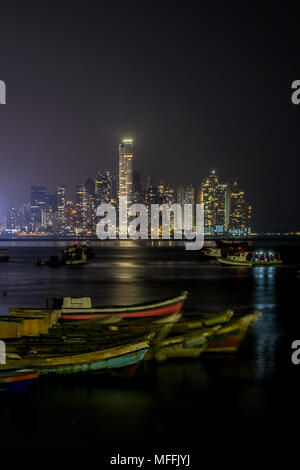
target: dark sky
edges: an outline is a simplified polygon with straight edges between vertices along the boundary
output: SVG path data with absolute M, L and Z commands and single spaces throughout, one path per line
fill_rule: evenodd
M 11 1 L 0 5 L 0 79 L 5 80 L 7 88 L 7 105 L 0 105 L 0 213 L 7 205 L 29 201 L 29 185 L 47 185 L 52 192 L 57 184 L 67 183 L 71 193 L 76 184 L 106 168 L 117 171 L 118 143 L 122 137 L 131 136 L 136 140 L 134 168 L 175 185 L 193 183 L 198 189 L 202 179 L 211 168 L 216 168 L 222 182 L 238 180 L 247 193 L 254 208 L 254 228 L 269 230 L 300 229 L 300 216 L 298 211 L 300 134 L 300 108 L 291 103 L 291 82 L 300 78 L 300 2 L 209 2 L 141 1 Z

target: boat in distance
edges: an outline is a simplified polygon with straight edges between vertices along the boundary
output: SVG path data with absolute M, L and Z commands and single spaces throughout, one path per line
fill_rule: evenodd
M 180 296 L 139 304 L 120 306 L 115 306 L 93 307 L 92 302 L 90 297 L 56 297 L 47 299 L 47 309 L 27 308 L 11 308 L 9 313 L 22 315 L 27 314 L 33 315 L 50 312 L 54 312 L 59 316 L 59 321 L 63 320 L 82 321 L 92 321 L 99 320 L 111 317 L 116 318 L 136 319 L 141 318 L 162 317 L 179 313 L 187 296 L 187 292 L 183 291 Z
M 272 252 L 257 252 L 251 253 L 247 251 L 239 251 L 227 254 L 227 257 L 217 257 L 217 259 L 221 265 L 240 266 L 245 266 L 249 267 L 256 266 L 274 266 L 282 264 L 282 260 L 279 257 L 279 255 L 275 256 Z
M 22 392 L 26 391 L 29 387 L 32 381 L 38 378 L 38 374 L 36 370 L 31 369 L 27 368 L 13 367 L 8 367 L 5 365 L 0 367 L 0 391 L 15 392 Z

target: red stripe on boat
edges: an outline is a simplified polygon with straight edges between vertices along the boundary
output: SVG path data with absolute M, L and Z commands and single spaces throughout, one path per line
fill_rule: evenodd
M 21 381 L 34 379 L 38 377 L 38 375 L 37 373 L 33 373 L 31 374 L 23 375 L 19 376 L 15 376 L 2 378 L 0 379 L 0 383 L 5 383 Z
M 148 317 L 170 315 L 179 312 L 184 302 L 180 302 L 167 307 L 159 308 L 151 310 L 140 311 L 134 312 L 114 313 L 94 314 L 81 314 L 77 315 L 69 314 L 64 314 L 60 317 L 61 319 L 80 320 L 84 320 L 101 318 L 113 316 L 125 318 L 133 318 L 138 317 L 143 318 Z

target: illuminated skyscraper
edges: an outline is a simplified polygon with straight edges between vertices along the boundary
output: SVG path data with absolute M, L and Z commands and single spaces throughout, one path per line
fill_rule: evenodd
M 112 176 L 110 172 L 108 171 L 101 171 L 95 181 L 95 199 L 96 207 L 97 207 L 102 204 L 106 204 L 111 203 L 112 197 Z
M 168 184 L 161 180 L 158 186 L 158 190 L 160 202 L 162 204 L 169 204 L 170 206 L 175 203 L 175 192 L 173 188 Z
M 21 219 L 22 221 L 21 213 L 21 209 L 18 207 L 9 207 L 7 213 L 7 228 L 8 230 L 17 231 L 15 232 L 20 231 L 21 227 Z
M 57 187 L 56 195 L 57 197 L 57 232 L 61 234 L 64 233 L 65 229 L 65 211 L 66 191 L 66 187 L 65 185 L 61 185 Z
M 127 198 L 128 205 L 132 204 L 132 169 L 133 147 L 133 139 L 129 138 L 123 140 L 119 147 L 119 197 L 123 196 Z
M 76 226 L 76 206 L 72 201 L 68 200 L 65 205 L 65 228 L 67 232 L 71 233 L 75 232 Z
M 192 205 L 193 217 L 193 224 L 194 222 L 194 214 L 195 194 L 194 188 L 191 184 L 186 187 L 180 186 L 177 191 L 177 203 L 179 203 L 182 209 L 183 223 L 184 221 L 184 205 L 186 204 L 190 204 Z
M 46 195 L 47 189 L 43 186 L 31 186 L 31 205 L 30 209 L 31 213 L 31 229 L 34 231 L 39 231 L 42 225 L 42 212 L 46 205 Z
M 200 191 L 200 203 L 204 204 L 204 228 L 206 233 L 214 233 L 216 225 L 217 217 L 216 218 L 218 204 L 217 191 L 218 186 L 219 182 L 218 177 L 215 170 L 211 170 L 209 174 L 202 184 Z
M 155 179 L 151 176 L 149 177 L 148 177 L 146 182 L 145 199 L 145 204 L 150 210 L 151 204 L 161 204 L 160 192 L 156 183 Z
M 89 201 L 89 195 L 86 188 L 85 184 L 81 184 L 76 186 L 76 230 L 78 233 L 86 231 L 88 226 Z
M 188 185 L 187 187 L 180 186 L 177 191 L 177 201 L 183 208 L 184 206 L 184 204 L 190 204 L 194 205 L 195 201 L 194 194 L 194 188 L 192 185 Z
M 251 224 L 252 212 L 252 207 L 248 204 L 245 196 L 245 192 L 239 189 L 237 181 L 235 181 L 232 188 L 231 195 L 231 205 L 230 214 L 229 229 L 231 233 L 239 234 L 248 233 L 252 230 L 250 228 Z
M 215 232 L 222 233 L 227 232 L 229 227 L 230 205 L 230 189 L 228 184 L 218 184 L 216 191 L 216 200 L 217 206 L 216 204 L 215 225 Z

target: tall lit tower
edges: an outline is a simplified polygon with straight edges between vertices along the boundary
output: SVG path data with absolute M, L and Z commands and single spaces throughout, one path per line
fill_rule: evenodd
M 230 220 L 229 227 L 231 233 L 240 234 L 246 233 L 250 233 L 251 229 L 250 229 L 252 214 L 252 207 L 248 203 L 246 197 L 245 192 L 240 189 L 236 180 L 233 184 L 231 194 Z
M 119 146 L 119 197 L 123 196 L 127 198 L 128 205 L 132 204 L 132 169 L 133 147 L 133 139 L 129 138 L 125 138 Z
M 65 210 L 66 190 L 66 185 L 62 185 L 57 187 L 56 195 L 57 197 L 57 229 L 59 233 L 63 233 L 65 229 Z
M 47 191 L 46 187 L 42 186 L 31 186 L 31 204 L 30 208 L 31 216 L 31 229 L 34 231 L 39 231 L 42 225 L 42 213 L 45 208 L 46 204 L 46 195 Z
M 216 216 L 218 204 L 217 191 L 218 186 L 219 182 L 218 177 L 215 170 L 211 170 L 208 175 L 203 182 L 201 187 L 200 194 L 200 203 L 204 203 L 204 227 L 206 233 L 213 233 L 215 229 L 216 223 Z
M 100 171 L 99 175 L 98 176 L 95 181 L 95 198 L 96 206 L 98 206 L 102 204 L 102 203 L 106 204 L 111 203 L 112 197 L 112 176 L 110 172 L 108 171 Z

